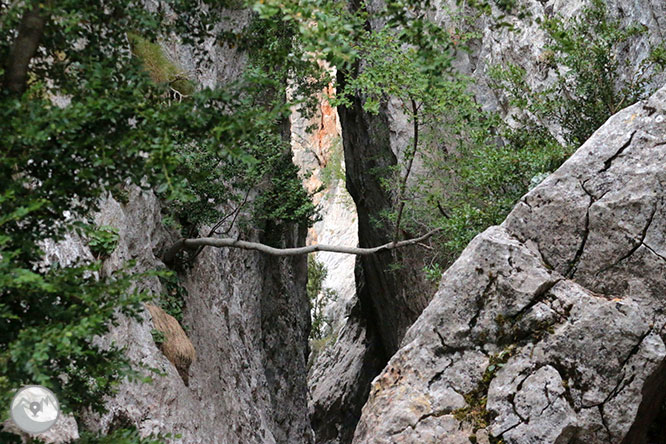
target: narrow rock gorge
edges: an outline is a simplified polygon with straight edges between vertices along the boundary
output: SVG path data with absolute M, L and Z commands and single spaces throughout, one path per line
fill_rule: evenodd
M 124 30 L 125 52 L 160 88 L 134 102 L 89 103 L 76 93 L 61 93 L 51 76 L 69 75 L 97 58 L 78 59 L 77 52 L 91 45 L 94 26 L 65 7 L 26 2 L 2 2 L 3 107 L 0 143 L 8 145 L 0 195 L 0 305 L 0 389 L 9 401 L 19 383 L 60 389 L 74 380 L 104 401 L 99 410 L 66 398 L 56 426 L 36 437 L 48 443 L 103 442 L 104 436 L 128 429 L 127 444 L 155 442 L 194 444 L 492 444 L 564 443 L 666 444 L 666 173 L 666 3 L 660 0 L 559 0 L 396 2 L 175 2 L 114 0 L 104 11 L 123 28 L 133 7 L 150 13 L 134 24 L 159 23 L 169 32 Z M 114 381 L 107 393 L 93 392 L 94 377 L 77 379 L 77 360 L 50 359 L 62 367 L 57 376 L 34 370 L 41 341 L 25 356 L 17 351 L 38 325 L 66 325 L 66 321 L 43 318 L 18 320 L 42 299 L 23 300 L 15 294 L 52 295 L 53 313 L 60 313 L 72 284 L 65 279 L 49 281 L 50 273 L 96 263 L 81 276 L 102 282 L 128 270 L 142 275 L 124 291 L 148 293 L 135 318 L 115 308 L 105 330 L 87 339 L 87 356 L 117 347 L 141 375 Z M 33 146 L 99 130 L 88 121 L 68 129 L 80 117 L 57 114 L 81 106 L 86 116 L 123 111 L 99 127 L 126 122 L 130 136 L 117 146 L 150 167 L 132 180 L 114 165 L 100 177 L 100 191 L 88 214 L 56 210 L 44 203 L 67 196 L 73 208 L 84 194 L 74 180 L 28 203 L 6 204 L 49 187 L 63 161 L 73 177 L 117 162 L 110 151 L 87 158 L 64 142 L 49 153 L 27 154 Z M 566 87 L 578 80 L 566 76 L 603 58 L 595 53 L 558 66 L 555 28 L 584 17 L 596 6 L 607 12 L 605 45 L 615 51 L 591 83 L 617 86 L 611 106 L 593 112 L 604 117 L 582 141 L 572 138 L 570 110 L 559 103 L 569 98 L 581 108 L 597 92 Z M 512 152 L 512 137 L 550 143 L 565 153 L 558 162 L 529 144 L 525 159 Z M 498 211 L 459 213 L 440 202 L 465 189 L 471 207 L 503 202 Z M 65 130 L 51 133 L 28 125 L 37 100 Z M 8 406 L 0 426 L 0 442 L 36 442 L 12 421 Z M 335 247 L 389 247 L 372 254 L 325 251 L 296 255 L 291 248 L 326 244 Z M 492 181 L 495 171 L 519 170 L 527 165 L 539 171 L 524 185 Z M 45 34 L 24 63 L 23 87 L 12 73 L 29 33 Z M 442 85 L 420 78 L 445 78 L 449 88 L 428 116 L 425 96 Z M 230 246 L 173 247 L 196 239 L 225 238 Z M 22 253 L 25 232 L 55 227 Z M 502 90 L 500 67 L 523 77 Z M 385 77 L 372 71 L 374 64 L 405 64 Z M 92 237 L 80 224 L 102 228 L 113 240 Z M 492 177 L 477 190 L 468 191 L 476 175 Z M 271 254 L 242 246 L 237 241 L 274 248 Z M 469 237 L 461 248 L 451 246 L 460 231 Z M 45 205 L 49 211 L 26 223 L 24 219 Z M 103 82 L 91 75 L 85 86 L 92 91 Z M 465 155 L 482 166 L 468 174 Z M 70 41 L 55 32 L 57 26 L 74 33 Z M 396 249 L 397 242 L 421 237 L 421 241 Z M 177 189 L 178 174 L 194 196 Z M 448 56 L 444 65 L 434 63 L 439 50 Z M 202 114 L 217 100 L 213 119 Z M 448 105 L 466 104 L 459 117 Z M 154 134 L 141 125 L 156 119 Z M 424 206 L 423 212 L 404 210 L 405 205 Z M 153 42 L 139 55 L 137 42 Z M 221 176 L 198 176 L 210 167 Z M 86 302 L 78 296 L 71 298 L 74 308 Z M 63 327 L 62 338 L 77 332 Z M 102 139 L 116 140 L 112 129 Z

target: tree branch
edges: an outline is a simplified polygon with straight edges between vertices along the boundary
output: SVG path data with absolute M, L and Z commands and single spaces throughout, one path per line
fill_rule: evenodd
M 233 227 L 241 210 L 248 200 L 251 189 L 249 187 L 241 204 L 229 214 L 224 216 L 208 233 L 207 238 L 215 234 L 228 234 Z M 222 233 L 217 233 L 217 231 L 226 220 L 233 215 L 233 218 L 228 228 Z M 196 258 L 201 252 L 205 246 L 200 246 L 192 256 L 189 260 L 189 263 L 193 263 Z
M 11 92 L 15 94 L 22 94 L 25 90 L 27 86 L 27 78 L 29 65 L 37 50 L 39 42 L 42 37 L 46 19 L 38 2 L 34 7 L 25 11 L 18 29 L 18 34 L 11 48 L 6 67 L 5 79 L 5 87 Z
M 419 132 L 418 111 L 417 105 L 414 99 L 410 99 L 411 101 L 413 117 L 413 130 L 414 134 L 413 139 L 413 146 L 411 154 L 405 174 L 403 178 L 399 192 L 398 199 L 399 206 L 394 237 L 394 242 L 397 242 L 399 237 L 401 220 L 405 204 L 403 199 L 407 184 L 407 181 L 411 171 L 413 163 L 418 147 Z
M 209 238 L 181 239 L 172 245 L 165 253 L 162 259 L 165 264 L 170 265 L 174 263 L 177 254 L 184 249 L 192 249 L 205 246 L 221 248 L 235 248 L 258 251 L 275 256 L 297 256 L 322 251 L 344 254 L 361 255 L 370 255 L 381 251 L 394 249 L 417 244 L 429 238 L 441 230 L 441 228 L 437 228 L 420 237 L 398 242 L 390 242 L 377 247 L 369 248 L 350 247 L 320 244 L 293 248 L 275 248 L 264 244 L 239 240 L 231 238 Z

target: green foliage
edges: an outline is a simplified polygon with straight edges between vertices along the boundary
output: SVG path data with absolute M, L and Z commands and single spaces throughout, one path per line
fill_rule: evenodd
M 443 267 L 439 263 L 434 263 L 431 265 L 425 266 L 424 271 L 427 279 L 434 282 L 438 283 L 439 282 L 444 271 Z
M 91 251 L 98 259 L 110 256 L 117 246 L 119 237 L 117 228 L 106 226 L 102 226 L 89 230 L 87 234 L 88 236 L 88 245 Z
M 153 328 L 152 330 L 151 328 L 151 335 L 155 344 L 159 347 L 163 344 L 166 339 L 165 335 L 163 332 Z
M 332 328 L 331 320 L 326 317 L 324 313 L 324 308 L 329 305 L 337 299 L 337 293 L 333 290 L 323 287 L 323 283 L 327 276 L 327 270 L 323 263 L 316 260 L 314 254 L 308 255 L 308 268 L 307 293 L 311 309 L 311 322 L 310 339 L 313 341 L 319 341 L 321 342 L 331 334 Z
M 497 373 L 515 353 L 517 349 L 511 346 L 497 354 L 490 356 L 488 365 L 485 370 L 481 380 L 476 388 L 464 395 L 467 406 L 454 411 L 453 415 L 458 421 L 465 422 L 472 425 L 474 430 L 488 427 L 492 419 L 491 414 L 486 408 L 489 385 Z
M 286 224 L 297 223 L 302 223 L 308 226 L 315 222 L 316 208 L 305 191 L 297 174 L 299 169 L 293 164 L 290 154 L 282 153 L 275 153 L 267 162 L 266 166 L 272 165 L 275 173 L 269 177 L 269 187 L 256 198 L 254 220 L 270 222 L 277 228 L 286 228 Z
M 166 293 L 161 294 L 158 300 L 159 304 L 164 311 L 173 317 L 183 326 L 183 310 L 185 303 L 185 298 L 187 295 L 187 290 L 182 286 L 178 277 L 174 272 L 166 272 L 160 275 L 160 281 Z
M 126 426 L 128 427 L 119 428 L 110 432 L 108 435 L 103 435 L 95 433 L 84 431 L 78 440 L 71 442 L 79 444 L 161 444 L 167 439 L 174 437 L 178 437 L 170 434 L 157 436 L 153 435 L 146 437 L 141 437 L 139 431 L 133 426 Z
M 580 16 L 568 21 L 556 17 L 545 21 L 541 25 L 551 40 L 543 54 L 541 62 L 547 66 L 555 69 L 557 80 L 554 85 L 541 92 L 532 91 L 527 88 L 522 68 L 513 65 L 492 68 L 491 74 L 498 86 L 510 94 L 511 104 L 521 109 L 529 111 L 540 124 L 554 123 L 562 128 L 567 142 L 573 145 L 580 145 L 613 114 L 647 96 L 649 92 L 647 89 L 655 75 L 666 68 L 666 52 L 663 45 L 651 48 L 649 57 L 641 61 L 631 60 L 621 54 L 624 48 L 647 31 L 642 25 L 623 26 L 619 20 L 611 18 L 603 0 L 593 0 Z M 621 76 L 622 71 L 631 73 L 626 79 Z
M 3 345 L 0 355 L 0 403 L 9 405 L 13 389 L 26 384 L 40 384 L 51 388 L 60 400 L 62 408 L 67 412 L 76 412 L 85 407 L 100 412 L 104 409 L 103 396 L 114 391 L 118 384 L 126 377 L 136 378 L 140 375 L 131 369 L 121 349 L 113 345 L 103 349 L 93 343 L 92 339 L 107 332 L 110 326 L 116 324 L 119 314 L 138 318 L 144 301 L 151 300 L 151 295 L 130 289 L 145 275 L 133 275 L 125 271 L 116 272 L 107 278 L 96 278 L 100 270 L 100 263 L 64 268 L 54 265 L 43 270 L 33 271 L 32 267 L 25 268 L 17 261 L 21 250 L 9 249 L 8 237 L 3 237 L 0 247 L 0 286 L 4 295 L 0 307 L 0 341 Z
M 317 64 L 303 56 L 303 51 L 295 42 L 292 24 L 254 16 L 249 26 L 236 33 L 226 31 L 220 38 L 225 42 L 247 52 L 249 59 L 242 78 L 230 88 L 225 108 L 234 112 L 225 122 L 226 126 L 234 127 L 246 122 L 247 129 L 237 139 L 235 156 L 229 156 L 226 152 L 212 149 L 199 139 L 197 146 L 187 145 L 178 150 L 179 163 L 175 170 L 178 177 L 188 177 L 185 187 L 187 197 L 172 201 L 169 216 L 181 226 L 186 236 L 196 236 L 202 225 L 214 224 L 228 216 L 220 214 L 223 208 L 245 206 L 241 219 L 231 218 L 226 225 L 230 226 L 231 222 L 264 230 L 269 222 L 272 236 L 277 237 L 290 223 L 309 225 L 316 219 L 316 209 L 301 184 L 297 169 L 291 161 L 289 140 L 284 134 L 293 102 L 288 104 L 284 87 L 288 83 L 296 87 L 297 103 L 312 105 L 313 92 L 321 90 L 325 78 Z M 246 202 L 247 190 L 260 190 L 257 198 Z
M 501 223 L 520 197 L 528 190 L 533 177 L 555 170 L 571 153 L 572 148 L 560 145 L 546 130 L 524 128 L 517 130 L 505 129 L 503 134 L 504 144 L 499 146 L 492 143 L 473 145 L 460 150 L 458 156 L 444 156 L 444 162 L 440 165 L 446 179 L 436 187 L 432 187 L 432 180 L 424 180 L 421 185 L 426 201 L 437 202 L 446 215 L 439 220 L 444 230 L 443 235 L 445 239 L 443 245 L 449 254 L 441 259 L 446 263 L 454 259 L 471 240 L 477 234 L 489 226 Z

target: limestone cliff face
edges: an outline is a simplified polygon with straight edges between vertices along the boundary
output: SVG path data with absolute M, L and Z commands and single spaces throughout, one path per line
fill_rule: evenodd
M 320 95 L 317 109 L 311 118 L 307 118 L 300 113 L 298 109 L 294 109 L 291 116 L 291 143 L 294 163 L 299 167 L 305 189 L 312 194 L 313 201 L 319 208 L 320 220 L 309 229 L 306 243 L 351 246 L 358 246 L 358 223 L 355 205 L 346 189 L 344 181 L 345 166 L 340 123 L 337 110 L 329 104 L 329 100 L 335 93 L 333 85 L 329 85 Z M 334 291 L 335 297 L 325 303 L 323 315 L 329 320 L 334 334 L 340 327 L 344 320 L 346 304 L 356 296 L 354 271 L 355 261 L 354 256 L 325 252 L 317 252 L 314 257 L 326 267 L 327 275 L 321 287 Z
M 142 323 L 125 320 L 104 339 L 125 346 L 132 360 L 164 372 L 167 376 L 156 376 L 151 384 L 123 384 L 118 395 L 108 401 L 109 414 L 89 419 L 89 426 L 103 430 L 128 422 L 136 425 L 144 433 L 179 433 L 183 443 L 231 443 L 235 442 L 274 443 L 308 442 L 309 427 L 306 415 L 305 367 L 309 318 L 304 288 L 305 263 L 301 260 L 270 260 L 260 255 L 238 251 L 208 249 L 202 252 L 190 271 L 180 276 L 186 291 L 183 325 L 198 355 L 189 368 L 189 387 L 174 366 L 155 345 L 151 335 L 152 321 L 147 312 Z M 119 227 L 119 246 L 105 263 L 105 269 L 113 269 L 129 259 L 137 260 L 139 269 L 163 268 L 157 254 L 176 238 L 162 228 L 159 202 L 149 193 L 133 190 L 128 204 L 124 205 L 110 199 L 105 202 L 97 219 L 97 223 Z M 143 283 L 156 294 L 166 292 L 157 279 Z M 285 243 L 302 242 L 304 233 L 295 232 Z
M 154 323 L 146 310 L 142 322 L 125 319 L 106 336 L 98 339 L 103 343 L 113 342 L 126 348 L 128 356 L 136 363 L 161 371 L 165 375 L 153 375 L 154 383 L 123 383 L 117 395 L 107 400 L 108 414 L 86 417 L 87 426 L 103 431 L 133 423 L 143 434 L 168 433 L 181 437 L 172 441 L 193 444 L 277 443 L 286 444 L 312 442 L 307 410 L 306 366 L 308 351 L 309 311 L 305 287 L 307 274 L 305 257 L 287 258 L 270 258 L 255 252 L 207 248 L 203 251 L 188 270 L 178 275 L 184 291 L 183 326 L 197 354 L 184 378 L 155 344 L 151 332 Z M 160 201 L 151 193 L 130 187 L 128 201 L 124 205 L 109 197 L 103 202 L 95 221 L 100 225 L 111 225 L 119 230 L 118 247 L 104 263 L 105 272 L 117 269 L 128 260 L 135 260 L 137 271 L 165 268 L 159 256 L 179 236 L 163 227 Z M 244 55 L 226 47 L 207 45 L 211 59 L 202 64 L 192 55 L 192 51 L 176 42 L 165 42 L 164 47 L 168 56 L 179 63 L 193 79 L 206 86 L 219 85 L 238 77 L 243 71 Z M 56 259 L 64 263 L 91 256 L 81 239 L 71 238 L 64 243 L 47 246 L 47 259 Z M 304 245 L 306 233 L 305 228 L 294 226 L 279 240 L 284 247 Z M 244 27 L 251 16 L 247 11 L 227 11 L 229 26 Z M 70 420 L 52 434 L 51 440 L 60 441 L 77 434 Z M 167 291 L 156 277 L 142 282 L 141 286 L 157 295 Z M 261 235 L 254 232 L 249 240 L 262 241 Z
M 522 199 L 502 225 L 479 234 L 443 276 L 437 295 L 404 338 L 403 346 L 373 383 L 353 443 L 467 443 L 471 437 L 479 442 L 502 439 L 507 443 L 645 443 L 650 433 L 663 433 L 663 422 L 654 422 L 666 394 L 666 337 L 663 294 L 666 290 L 666 201 L 666 86 L 649 99 L 615 115 L 559 169 Z
M 314 418 L 327 418 L 325 431 L 320 431 L 313 421 L 318 443 L 347 443 L 351 441 L 350 426 L 354 412 L 360 411 L 359 401 L 364 402 L 368 386 L 378 363 L 385 361 L 402 341 L 404 333 L 427 304 L 433 292 L 423 284 L 423 277 L 419 275 L 418 251 L 409 256 L 412 268 L 396 274 L 387 273 L 388 264 L 397 259 L 388 254 L 363 259 L 357 263 L 357 277 L 358 298 L 356 308 L 347 319 L 347 328 L 329 352 L 330 358 L 322 357 L 320 367 L 311 378 L 314 400 Z M 590 2 L 586 0 L 526 0 L 518 2 L 532 15 L 523 19 L 509 12 L 504 19 L 513 25 L 514 30 L 491 28 L 489 18 L 483 17 L 467 26 L 466 31 L 477 32 L 479 37 L 470 43 L 471 51 L 460 51 L 455 62 L 456 69 L 473 76 L 475 83 L 474 93 L 483 109 L 498 111 L 510 121 L 513 112 L 506 98 L 489 87 L 487 74 L 491 65 L 512 63 L 525 68 L 527 85 L 536 90 L 542 90 L 555 80 L 555 72 L 542 61 L 547 38 L 534 19 L 562 15 L 565 19 L 577 16 Z M 347 186 L 356 203 L 359 217 L 359 244 L 365 247 L 389 241 L 392 234 L 370 223 L 378 213 L 392 206 L 395 196 L 381 187 L 372 171 L 398 164 L 412 136 L 412 126 L 402 113 L 400 104 L 392 100 L 375 115 L 364 113 L 360 96 L 350 109 L 340 110 L 347 170 Z M 628 2 L 610 0 L 605 2 L 610 13 L 624 24 L 642 24 L 648 31 L 623 48 L 620 58 L 629 62 L 620 76 L 627 77 L 647 55 L 649 46 L 663 43 L 666 17 L 666 4 L 656 0 L 639 0 Z M 454 17 L 459 11 L 459 2 L 444 0 L 436 3 L 433 18 L 443 27 L 452 29 L 460 24 Z M 654 78 L 654 88 L 666 83 L 666 78 L 663 74 Z M 559 127 L 550 129 L 559 137 Z M 356 364 L 343 366 L 341 362 L 352 362 Z M 369 2 L 371 9 L 377 2 Z M 541 228 L 535 224 L 535 231 Z

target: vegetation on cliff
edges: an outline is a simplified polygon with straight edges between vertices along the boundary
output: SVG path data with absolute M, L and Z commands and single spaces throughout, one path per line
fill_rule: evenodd
M 391 1 L 377 14 L 330 0 L 237 2 L 206 0 L 202 4 L 186 0 L 170 0 L 150 12 L 138 1 L 70 2 L 0 2 L 0 77 L 4 78 L 0 92 L 0 373 L 0 405 L 8 406 L 15 388 L 38 383 L 55 391 L 65 412 L 78 417 L 86 411 L 103 412 L 105 399 L 126 379 L 148 379 L 146 372 L 136 372 L 119 347 L 102 348 L 91 339 L 107 333 L 121 315 L 138 317 L 143 303 L 153 298 L 135 284 L 147 275 L 133 273 L 131 261 L 119 272 L 104 276 L 100 263 L 114 250 L 115 234 L 111 227 L 95 227 L 89 219 L 108 192 L 122 202 L 123 189 L 131 184 L 153 190 L 163 201 L 167 219 L 186 237 L 197 237 L 204 226 L 212 226 L 210 236 L 255 230 L 266 244 L 280 248 L 283 233 L 316 220 L 316 210 L 301 185 L 289 151 L 288 120 L 294 102 L 310 103 L 323 86 L 339 79 L 336 106 L 348 106 L 354 97 L 362 97 L 366 112 L 379 113 L 393 97 L 412 124 L 413 138 L 402 148 L 401 165 L 378 172 L 387 188 L 395 191 L 395 206 L 378 221 L 393 228 L 392 249 L 407 233 L 438 233 L 431 251 L 431 275 L 437 276 L 478 232 L 502 219 L 535 178 L 554 169 L 611 114 L 645 96 L 652 73 L 666 64 L 665 50 L 657 47 L 629 80 L 618 79 L 618 48 L 643 31 L 637 27 L 623 29 L 605 14 L 602 0 L 595 0 L 580 20 L 568 24 L 556 18 L 542 24 L 552 41 L 546 61 L 557 71 L 557 81 L 546 91 L 525 90 L 520 69 L 508 65 L 492 71 L 497 87 L 507 92 L 518 115 L 515 126 L 507 126 L 498 114 L 481 110 L 472 93 L 472 80 L 456 71 L 452 61 L 474 35 L 443 28 L 429 18 L 429 1 Z M 240 79 L 216 89 L 204 88 L 162 52 L 160 41 L 178 39 L 199 57 L 207 38 L 248 53 L 247 67 Z M 68 233 L 87 238 L 95 259 L 70 264 L 44 263 L 43 248 L 45 240 L 62 241 Z M 239 31 L 221 31 L 216 22 L 226 8 L 254 8 L 252 25 Z M 134 430 L 115 430 L 117 442 L 141 442 Z M 339 70 L 334 80 L 316 61 L 325 59 Z M 108 442 L 115 438 L 90 437 L 84 442 Z M 286 85 L 296 86 L 294 97 L 286 97 Z M 553 135 L 553 126 L 562 131 L 563 141 Z M 316 335 L 323 334 L 323 325 L 314 324 Z M 3 434 L 3 443 L 17 438 Z M 165 272 L 152 272 L 169 280 Z

